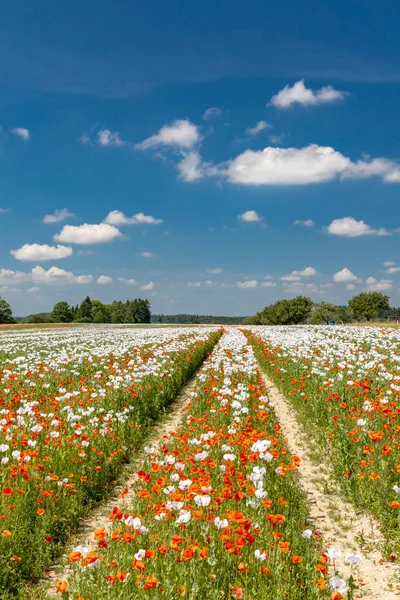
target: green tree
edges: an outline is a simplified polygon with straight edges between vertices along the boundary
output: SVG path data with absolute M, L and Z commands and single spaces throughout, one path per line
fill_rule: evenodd
M 252 316 L 250 316 L 244 319 L 243 324 L 248 325 L 260 325 L 262 324 L 262 320 L 261 313 L 259 312 Z
M 11 324 L 15 322 L 12 315 L 12 310 L 9 304 L 6 300 L 0 298 L 0 324 Z
M 92 309 L 92 302 L 89 296 L 87 296 L 82 302 L 79 307 L 77 314 L 78 318 L 78 321 L 83 322 L 92 322 L 93 318 Z
M 92 317 L 93 323 L 111 323 L 111 310 L 109 306 L 104 304 L 98 300 L 92 300 Z
M 70 305 L 65 301 L 60 301 L 54 305 L 52 312 L 50 314 L 50 320 L 54 322 L 61 323 L 67 323 L 72 322 L 73 318 L 73 314 Z
M 115 301 L 110 305 L 112 323 L 124 323 L 125 313 L 124 304 L 120 301 Z
M 24 324 L 25 323 L 48 323 L 52 322 L 52 320 L 49 313 L 36 313 L 38 314 L 33 314 L 29 315 L 23 319 Z
M 310 322 L 314 324 L 326 324 L 330 321 L 334 321 L 337 317 L 339 307 L 335 305 L 326 302 L 322 302 L 318 304 L 315 304 L 312 310 L 310 317 Z
M 291 299 L 287 299 L 279 300 L 263 309 L 260 314 L 262 324 L 287 325 L 297 324 L 305 321 L 310 315 L 313 304 L 310 298 L 302 296 L 298 296 Z
M 389 310 L 389 297 L 381 293 L 382 292 L 364 292 L 352 297 L 349 301 L 348 305 L 351 312 L 357 320 L 364 320 L 369 321 L 377 316 L 380 310 Z
M 142 323 L 150 323 L 151 317 L 150 303 L 146 298 L 145 300 L 141 299 L 137 299 L 138 303 L 137 314 L 137 322 Z

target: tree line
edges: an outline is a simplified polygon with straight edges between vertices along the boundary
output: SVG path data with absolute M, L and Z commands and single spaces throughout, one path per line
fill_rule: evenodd
M 151 315 L 149 300 L 139 298 L 125 302 L 115 301 L 110 304 L 105 304 L 97 300 L 93 300 L 88 296 L 79 305 L 71 306 L 66 301 L 57 302 L 50 313 L 42 313 L 31 315 L 23 319 L 23 322 L 36 323 L 56 322 L 61 323 L 77 322 L 84 323 L 150 323 L 193 324 L 200 323 L 209 324 L 213 323 L 224 324 L 265 324 L 288 325 L 302 323 L 324 324 L 333 321 L 339 323 L 348 323 L 354 321 L 368 321 L 378 318 L 395 320 L 400 319 L 400 308 L 390 308 L 389 303 L 389 297 L 379 292 L 363 292 L 350 299 L 347 306 L 340 306 L 325 302 L 315 303 L 308 297 L 300 296 L 290 299 L 279 300 L 269 305 L 251 317 L 226 317 L 220 316 L 183 314 L 173 315 Z M 16 323 L 10 306 L 4 299 L 0 299 L 0 324 Z
M 309 297 L 299 296 L 289 299 L 279 300 L 269 305 L 254 315 L 245 319 L 245 324 L 266 325 L 290 325 L 303 323 L 322 324 L 327 324 L 331 322 L 344 323 L 355 321 L 369 321 L 390 312 L 389 297 L 379 292 L 363 292 L 351 298 L 346 306 L 339 306 L 326 302 L 314 303 Z M 400 309 L 392 309 L 397 310 L 400 314 Z
M 50 313 L 33 314 L 23 319 L 23 322 L 32 323 L 70 323 L 74 322 L 81 323 L 150 323 L 151 315 L 150 304 L 148 300 L 138 298 L 124 302 L 120 301 L 114 301 L 110 304 L 105 304 L 98 300 L 93 300 L 88 296 L 78 305 L 74 306 L 65 301 L 57 302 Z M 1 312 L 0 310 L 0 323 L 1 321 Z M 14 322 L 9 320 L 3 322 Z

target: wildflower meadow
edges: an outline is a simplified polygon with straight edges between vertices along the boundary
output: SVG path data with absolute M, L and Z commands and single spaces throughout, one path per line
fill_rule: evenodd
M 221 598 L 310 600 L 362 598 L 363 581 L 358 570 L 364 559 L 358 549 L 342 553 L 340 543 L 332 544 L 311 512 L 301 473 L 302 457 L 288 448 L 286 426 L 268 392 L 265 372 L 284 395 L 285 402 L 318 452 L 315 460 L 325 462 L 345 499 L 377 520 L 383 530 L 382 560 L 398 561 L 400 518 L 400 476 L 399 449 L 400 337 L 396 331 L 348 327 L 198 327 L 141 329 L 113 326 L 3 333 L 0 339 L 0 598 L 86 600 L 137 598 L 176 598 L 217 600 Z M 82 537 L 81 522 L 112 496 L 117 483 L 122 491 L 101 522 Z M 157 435 L 159 417 L 170 413 L 180 392 L 179 413 L 168 433 Z M 124 486 L 124 464 L 132 464 L 136 476 Z M 368 541 L 360 534 L 360 547 L 368 552 Z M 305 456 L 303 439 L 298 438 L 299 455 Z M 395 580 L 387 589 L 396 590 Z

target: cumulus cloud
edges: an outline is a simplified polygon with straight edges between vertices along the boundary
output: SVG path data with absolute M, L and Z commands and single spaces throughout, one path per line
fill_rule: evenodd
M 390 267 L 395 265 L 396 263 L 393 261 L 384 261 L 383 265 L 387 267 Z
M 388 279 L 384 279 L 378 280 L 376 278 L 372 277 L 368 277 L 366 281 L 368 291 L 375 291 L 380 292 L 388 290 L 392 287 L 393 281 Z
M 163 223 L 163 219 L 158 219 L 150 215 L 146 215 L 142 212 L 137 213 L 131 217 L 127 217 L 124 213 L 118 210 L 112 210 L 107 216 L 104 220 L 104 223 L 115 226 L 128 225 L 155 225 Z
M 56 246 L 51 246 L 46 244 L 42 245 L 38 244 L 24 244 L 21 248 L 9 251 L 17 260 L 29 262 L 30 261 L 36 261 L 40 262 L 44 261 L 60 259 L 68 257 L 73 254 L 73 249 L 68 246 L 63 246 L 59 244 Z
M 32 287 L 27 290 L 29 294 L 30 293 L 37 293 L 41 290 L 40 289 L 39 287 Z
M 247 210 L 249 211 L 246 211 L 242 214 L 238 216 L 238 219 L 244 222 L 258 222 L 263 220 L 263 216 L 262 218 L 256 211 L 252 210 Z
M 268 105 L 284 109 L 292 107 L 295 104 L 306 106 L 324 104 L 340 100 L 344 98 L 347 93 L 335 89 L 331 86 L 326 86 L 314 91 L 314 90 L 305 87 L 304 80 L 299 80 L 291 87 L 287 85 L 275 95 L 271 99 Z
M 257 135 L 264 130 L 271 127 L 271 125 L 265 121 L 261 120 L 259 121 L 258 121 L 254 127 L 250 127 L 246 129 L 246 134 L 250 136 L 255 136 Z
M 400 272 L 400 267 L 396 267 L 394 266 L 392 267 L 388 267 L 385 272 L 389 274 L 393 274 L 399 272 Z
M 74 217 L 74 213 L 69 212 L 68 209 L 64 208 L 62 209 L 58 209 L 52 214 L 45 215 L 43 219 L 43 223 L 49 224 L 52 223 L 56 223 L 61 222 L 65 220 L 70 217 Z
M 122 277 L 118 277 L 118 281 L 127 283 L 127 284 L 131 285 L 135 285 L 137 283 L 135 279 L 129 279 Z
M 311 219 L 306 219 L 308 220 L 295 220 L 293 223 L 293 225 L 299 225 L 307 227 L 314 227 L 315 225 L 315 221 Z
M 273 288 L 277 287 L 277 283 L 272 281 L 262 281 L 260 285 L 265 288 Z
M 249 288 L 256 288 L 258 285 L 258 281 L 256 280 L 247 280 L 243 281 L 238 281 L 236 284 L 238 288 L 248 289 Z
M 207 121 L 208 120 L 216 118 L 220 116 L 221 114 L 221 109 L 220 109 L 216 107 L 211 107 L 207 109 L 206 110 L 203 114 L 202 118 Z
M 24 141 L 29 141 L 31 136 L 30 137 L 30 132 L 28 129 L 21 127 L 16 127 L 11 129 L 11 133 L 19 137 Z
M 317 270 L 313 267 L 306 267 L 305 269 L 301 270 L 294 270 L 289 274 L 280 277 L 280 280 L 285 281 L 292 281 L 290 282 L 300 281 L 302 277 L 311 277 L 317 275 Z
M 93 275 L 76 275 L 69 271 L 64 270 L 54 266 L 47 270 L 40 266 L 37 266 L 32 269 L 31 278 L 34 283 L 57 284 L 87 284 L 93 281 Z
M 161 128 L 158 133 L 135 145 L 138 150 L 144 150 L 155 147 L 164 146 L 170 146 L 180 148 L 189 149 L 196 145 L 201 140 L 201 136 L 197 127 L 188 120 L 176 120 L 172 123 Z
M 196 151 L 192 151 L 184 155 L 182 159 L 176 166 L 179 172 L 179 178 L 186 182 L 190 182 L 195 181 L 204 177 L 207 172 L 206 165 L 202 161 L 200 154 Z
M 216 268 L 212 268 L 206 269 L 207 272 L 211 274 L 220 274 L 222 272 L 222 268 L 218 268 L 220 267 Z
M 153 257 L 153 253 L 151 252 L 145 251 L 140 253 L 137 255 L 145 258 L 149 258 Z
M 315 144 L 302 148 L 289 148 L 269 147 L 259 151 L 247 150 L 228 163 L 226 174 L 229 181 L 241 184 L 270 185 L 286 185 L 305 184 L 328 181 L 341 174 L 349 164 L 350 160 L 330 147 L 321 147 Z
M 106 285 L 112 283 L 112 277 L 102 275 L 98 277 L 96 281 L 96 284 L 102 285 Z
M 14 271 L 10 269 L 5 269 L 1 268 L 0 271 L 0 284 L 18 283 L 22 283 L 31 280 L 31 274 L 18 271 Z
M 358 237 L 366 235 L 384 236 L 391 235 L 385 228 L 374 229 L 367 224 L 362 220 L 358 221 L 352 217 L 346 217 L 333 220 L 327 228 L 329 234 L 347 237 Z
M 109 129 L 105 129 L 97 132 L 97 141 L 99 145 L 104 146 L 121 146 L 125 143 L 120 137 L 119 132 L 113 132 Z
M 351 282 L 355 281 L 360 282 L 361 280 L 346 267 L 340 271 L 336 272 L 333 277 L 333 280 L 336 282 L 346 283 L 347 282 Z
M 154 289 L 155 287 L 155 283 L 153 282 L 149 282 L 149 283 L 142 285 L 140 289 L 147 291 L 150 291 Z
M 302 185 L 328 182 L 337 178 L 344 179 L 357 179 L 378 176 L 388 183 L 395 183 L 400 182 L 400 166 L 394 161 L 383 158 L 371 160 L 367 158 L 355 162 L 329 146 L 320 146 L 314 143 L 301 148 L 285 148 L 268 146 L 263 150 L 246 150 L 217 171 L 233 183 L 252 185 Z
M 346 290 L 350 290 L 348 291 L 354 290 L 356 286 L 353 284 L 349 283 L 346 287 Z
M 86 224 L 75 226 L 65 225 L 59 234 L 57 234 L 52 238 L 56 241 L 67 243 L 80 244 L 87 244 L 106 243 L 118 238 L 121 234 L 119 230 L 114 226 L 106 223 L 96 224 Z

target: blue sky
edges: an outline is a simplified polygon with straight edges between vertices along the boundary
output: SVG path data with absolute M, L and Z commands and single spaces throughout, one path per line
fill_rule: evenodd
M 399 207 L 400 179 L 399 123 L 400 57 L 398 4 L 394 2 L 318 1 L 266 3 L 258 1 L 170 2 L 92 1 L 17 0 L 0 10 L 0 295 L 10 302 L 16 315 L 49 310 L 60 298 L 76 303 L 88 294 L 103 301 L 148 296 L 154 312 L 177 313 L 251 314 L 278 298 L 305 294 L 317 299 L 343 303 L 357 291 L 378 289 L 390 294 L 392 305 L 400 305 Z

